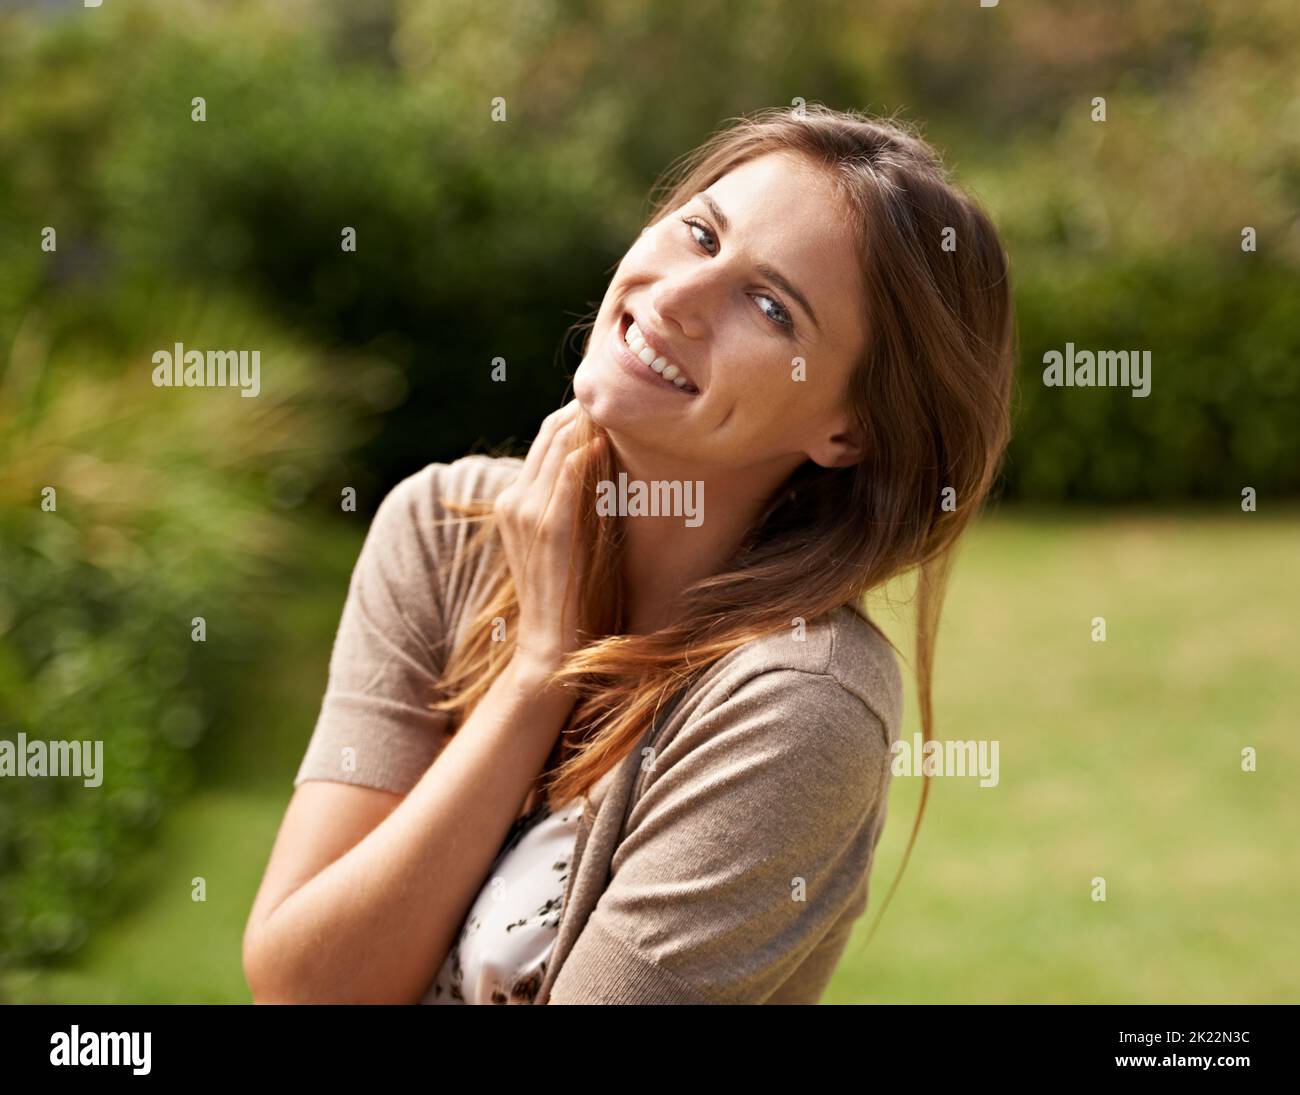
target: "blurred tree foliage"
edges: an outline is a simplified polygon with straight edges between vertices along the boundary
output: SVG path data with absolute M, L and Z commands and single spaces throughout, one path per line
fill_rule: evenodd
M 103 743 L 102 783 L 88 788 L 80 778 L 6 778 L 0 786 L 0 967 L 44 960 L 75 950 L 113 906 L 112 899 L 91 899 L 139 847 L 172 798 L 190 787 L 195 774 L 192 750 L 218 718 L 231 715 L 222 682 L 243 683 L 258 670 L 269 619 L 259 593 L 311 548 L 291 513 L 351 439 L 354 393 L 344 384 L 322 384 L 315 356 L 246 312 L 246 305 L 207 293 L 159 292 L 144 300 L 112 298 L 123 359 L 138 363 L 133 376 L 92 340 L 67 333 L 56 348 L 52 319 L 39 304 L 30 309 L 0 363 L 0 738 Z M 149 384 L 150 332 L 133 346 L 129 329 L 146 332 L 163 313 L 196 345 L 258 346 L 269 363 L 259 397 L 250 400 L 233 389 L 161 389 Z
M 531 433 L 560 397 L 579 354 L 565 330 L 595 309 L 617 261 L 642 224 L 656 176 L 727 118 L 799 98 L 918 121 L 960 180 L 993 214 L 1012 257 L 1022 352 L 1016 431 L 1002 489 L 1015 500 L 1208 501 L 1234 507 L 1244 485 L 1267 499 L 1300 491 L 1300 306 L 1300 10 L 1286 0 L 1237 7 L 1179 0 L 1110 7 L 1074 0 L 981 9 L 975 0 L 672 3 L 371 0 L 141 3 L 0 12 L 0 732 L 112 739 L 112 794 L 89 796 L 51 780 L 4 787 L 0 826 L 0 961 L 71 950 L 92 923 L 84 897 L 186 778 L 185 751 L 212 718 L 214 665 L 254 648 L 256 574 L 302 549 L 283 510 L 305 500 L 337 508 L 340 486 L 356 487 L 363 518 L 391 483 L 428 462 Z M 263 395 L 151 388 L 151 353 L 179 341 L 202 348 L 262 347 Z M 1150 349 L 1153 393 L 1042 387 L 1042 354 L 1068 342 L 1082 349 Z M 207 645 L 189 642 L 189 617 L 239 602 Z M 62 486 L 57 514 L 39 510 L 42 486 Z M 1257 230 L 1258 251 L 1240 250 L 1244 226 Z M 45 227 L 58 230 L 58 251 L 40 249 Z M 1094 96 L 1106 98 L 1107 121 L 1091 121 Z M 496 358 L 507 362 L 507 384 L 489 379 Z M 340 247 L 346 227 L 357 230 L 355 254 Z M 508 120 L 490 120 L 498 96 Z
M 425 463 L 510 437 L 526 440 L 578 361 L 576 336 L 562 346 L 565 330 L 597 305 L 609 275 L 642 221 L 656 174 L 728 116 L 802 97 L 916 120 L 1002 227 L 1014 265 L 1022 344 L 1021 402 L 1004 494 L 1026 500 L 1232 498 L 1247 481 L 1267 497 L 1300 488 L 1297 271 L 1300 266 L 1300 11 L 1279 1 L 1240 11 L 1219 5 L 1158 0 L 1132 10 L 1075 2 L 993 8 L 932 2 L 745 4 L 418 2 L 205 5 L 190 0 L 60 16 L 9 14 L 3 50 L 0 191 L 6 211 L 0 319 L 9 323 L 64 282 L 207 285 L 246 295 L 286 324 L 342 346 L 371 366 L 372 436 L 356 456 L 358 479 L 376 488 Z M 1044 389 L 1041 355 L 1070 341 L 1080 348 L 1147 348 L 1153 353 L 1153 396 L 1135 401 L 1123 390 Z M 56 260 L 32 244 L 44 224 L 58 225 L 62 244 Z M 1242 227 L 1257 229 L 1258 252 L 1240 250 Z M 1107 121 L 1091 121 L 1093 96 L 1107 98 Z M 357 253 L 340 249 L 343 227 L 357 229 Z M 489 380 L 494 359 L 507 361 L 508 384 Z M 207 121 L 191 121 L 192 97 L 205 97 Z M 496 96 L 507 105 L 506 123 L 489 120 Z

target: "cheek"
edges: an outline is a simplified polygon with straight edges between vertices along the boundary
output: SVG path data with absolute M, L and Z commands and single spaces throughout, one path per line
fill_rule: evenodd
M 807 360 L 792 350 L 783 350 L 770 340 L 750 337 L 738 340 L 732 360 L 735 364 L 732 386 L 734 391 L 748 402 L 761 405 L 776 414 L 796 412 L 811 403 L 814 376 Z
M 758 362 L 751 356 L 731 372 L 724 387 L 718 391 L 718 405 L 715 409 L 720 419 L 726 422 L 725 429 L 738 443 L 764 449 L 800 436 L 805 422 L 814 415 L 814 394 L 806 377 L 807 365 L 797 372 L 797 365 L 787 357 L 774 356 Z M 795 379 L 800 375 L 806 376 L 803 380 Z
M 784 349 L 747 340 L 747 345 L 739 346 L 727 379 L 725 415 L 728 408 L 734 408 L 728 430 L 734 427 L 738 436 L 760 448 L 781 448 L 804 438 L 838 406 L 845 378 L 835 369 L 795 346 Z

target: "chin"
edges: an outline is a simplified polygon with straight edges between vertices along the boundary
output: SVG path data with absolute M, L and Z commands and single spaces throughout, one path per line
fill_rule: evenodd
M 573 394 L 586 414 L 601 426 L 607 426 L 606 418 L 608 413 L 608 399 L 602 398 L 603 385 L 594 376 L 589 362 L 584 359 L 574 374 L 572 382 Z
M 634 387 L 629 391 L 617 366 L 611 367 L 602 362 L 586 361 L 575 372 L 572 384 L 574 396 L 587 415 L 609 435 L 619 459 L 629 452 L 675 456 L 676 434 L 670 431 L 662 414 L 647 406 L 643 394 Z
M 644 427 L 651 411 L 643 397 L 629 384 L 615 364 L 589 357 L 583 360 L 575 372 L 572 383 L 574 396 L 587 414 L 601 427 L 625 433 L 635 433 L 638 425 Z

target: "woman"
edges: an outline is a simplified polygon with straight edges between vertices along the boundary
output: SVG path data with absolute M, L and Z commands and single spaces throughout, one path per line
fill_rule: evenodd
M 663 197 L 611 280 L 572 383 L 575 399 L 547 418 L 525 459 L 476 455 L 424 468 L 395 487 L 380 507 L 351 580 L 321 712 L 245 933 L 244 968 L 256 1001 L 816 1003 L 867 900 L 867 879 L 883 820 L 902 693 L 894 652 L 860 607 L 864 594 L 900 573 L 919 567 L 917 669 L 923 731 L 932 737 L 929 695 L 933 640 L 951 548 L 986 496 L 1008 438 L 1014 335 L 1006 259 L 990 220 L 949 181 L 931 148 L 896 124 L 816 106 L 761 112 L 715 134 L 669 176 Z M 648 514 L 630 503 L 639 488 L 667 503 Z

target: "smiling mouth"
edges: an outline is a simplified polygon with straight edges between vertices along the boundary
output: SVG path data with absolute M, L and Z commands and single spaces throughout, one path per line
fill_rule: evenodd
M 658 353 L 644 341 L 644 337 L 635 332 L 632 341 L 628 341 L 629 331 L 635 321 L 630 313 L 624 312 L 619 322 L 618 337 L 621 347 L 631 360 L 644 369 L 649 378 L 691 397 L 698 396 L 701 391 L 686 378 L 677 365 Z

